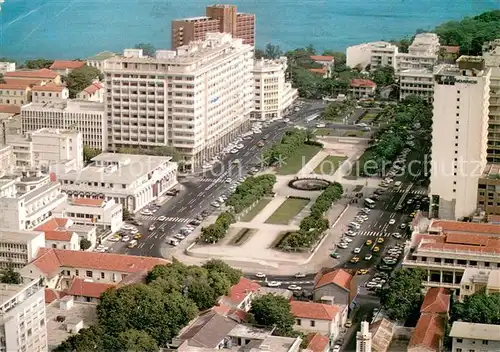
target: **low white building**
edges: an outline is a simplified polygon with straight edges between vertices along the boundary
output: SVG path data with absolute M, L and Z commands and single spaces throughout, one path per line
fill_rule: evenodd
M 43 85 L 36 85 L 31 88 L 31 93 L 32 101 L 36 103 L 57 103 L 69 99 L 69 90 L 63 85 L 50 83 Z
M 380 41 L 351 46 L 346 49 L 346 65 L 352 68 L 359 67 L 364 70 L 369 64 L 372 69 L 381 66 L 390 66 L 396 69 L 396 57 L 398 53 L 398 47 L 388 42 Z
M 90 247 L 86 250 L 91 250 L 95 248 L 97 240 L 96 228 L 92 226 L 84 226 L 75 224 L 71 219 L 63 218 L 53 217 L 34 229 L 37 231 L 43 232 L 45 236 L 46 248 L 64 249 L 77 251 L 81 249 L 80 243 L 84 238 L 90 242 Z
M 51 182 L 50 177 L 45 175 L 34 175 L 36 176 L 13 177 L 4 177 L 0 179 L 0 212 L 2 215 L 0 218 L 0 228 L 20 230 L 32 229 L 40 224 L 50 217 L 53 210 L 59 205 L 65 202 L 67 196 L 61 192 L 60 184 L 56 182 Z
M 102 83 L 98 81 L 93 82 L 93 83 L 77 94 L 77 99 L 81 100 L 97 102 L 102 103 L 104 102 L 104 98 L 105 90 L 103 83 Z
M 83 141 L 82 134 L 75 130 L 65 130 L 44 128 L 39 130 L 28 133 L 25 135 L 6 135 L 6 141 L 13 149 L 16 159 L 16 167 L 23 170 L 27 170 L 35 168 L 44 170 L 48 172 L 50 166 L 58 163 L 63 160 L 75 160 L 75 164 L 77 168 L 82 168 L 84 163 L 83 158 Z
M 103 153 L 92 159 L 92 163 L 81 170 L 57 174 L 57 180 L 61 183 L 63 191 L 72 197 L 98 198 L 108 200 L 112 199 L 130 212 L 135 212 L 164 194 L 177 183 L 177 163 L 171 161 L 171 157 L 152 156 L 108 153 Z
M 0 232 L 0 267 L 5 268 L 9 264 L 13 265 L 16 268 L 21 268 L 31 261 L 35 258 L 39 249 L 45 247 L 45 240 L 43 232 L 35 231 L 1 229 Z
M 495 351 L 500 350 L 500 325 L 486 324 L 472 323 L 459 321 L 455 321 L 452 326 L 449 336 L 452 337 L 452 352 L 472 352 Z
M 47 351 L 47 323 L 45 307 L 45 293 L 43 283 L 38 278 L 34 279 L 25 278 L 23 283 L 18 285 L 12 284 L 4 284 L 0 285 L 0 310 L 1 314 L 0 325 L 0 351 L 14 351 L 43 352 Z
M 4 74 L 8 72 L 12 72 L 16 70 L 16 63 L 14 62 L 0 62 L 0 73 L 3 74 Z
M 255 100 L 254 111 L 249 115 L 253 118 L 262 118 L 267 119 L 283 117 L 283 113 L 298 97 L 297 89 L 293 88 L 290 82 L 286 82 L 285 77 L 287 66 L 287 57 L 281 57 L 276 60 L 267 60 L 263 59 L 255 61 L 253 71 L 254 84 L 255 88 L 254 92 Z
M 101 231 L 109 230 L 113 233 L 117 232 L 123 224 L 122 204 L 118 204 L 112 199 L 107 201 L 103 199 L 81 198 L 68 198 L 67 202 L 60 205 L 53 211 L 53 215 L 60 218 L 69 218 L 76 224 L 82 225 L 95 226 Z
M 67 129 L 76 130 L 82 133 L 83 139 L 83 144 L 91 148 L 103 150 L 107 148 L 107 134 L 106 122 L 103 103 L 89 101 L 69 100 L 58 103 L 32 103 L 22 106 L 21 110 L 22 128 L 22 133 L 32 132 L 43 128 L 58 129 Z
M 414 95 L 422 98 L 428 100 L 432 99 L 434 92 L 434 76 L 433 71 L 425 68 L 419 69 L 409 69 L 403 70 L 398 73 L 400 85 L 400 100 L 403 100 L 409 96 Z
M 349 87 L 349 93 L 353 98 L 357 99 L 371 97 L 375 95 L 376 90 L 377 86 L 376 83 L 368 79 L 351 79 Z

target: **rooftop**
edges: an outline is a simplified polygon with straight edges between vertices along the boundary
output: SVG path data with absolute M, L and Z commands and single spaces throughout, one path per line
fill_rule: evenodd
M 44 68 L 37 70 L 19 70 L 5 73 L 3 77 L 10 78 L 36 78 L 51 79 L 55 79 L 58 75 L 57 73 L 48 69 Z
M 0 243 L 13 243 L 24 244 L 43 234 L 42 232 L 38 231 L 11 230 L 3 229 L 0 232 Z
M 323 67 L 324 68 L 309 68 L 309 71 L 313 73 L 323 74 L 323 75 L 327 73 L 328 72 L 327 68 Z
M 352 79 L 350 82 L 350 86 L 353 87 L 363 87 L 374 88 L 377 86 L 376 83 L 368 79 Z
M 455 232 L 472 234 L 495 235 L 500 235 L 500 225 L 483 223 L 462 222 L 458 221 L 447 220 L 433 219 L 429 225 L 429 231 L 439 230 L 445 233 L 450 233 Z
M 83 90 L 85 92 L 89 94 L 92 94 L 99 90 L 103 88 L 102 84 L 98 82 L 94 82 Z
M 101 294 L 110 288 L 116 287 L 116 285 L 90 281 L 84 280 L 80 278 L 74 277 L 70 287 L 67 291 L 68 295 L 88 297 L 95 298 L 100 298 Z
M 421 314 L 409 343 L 409 348 L 413 348 L 417 347 L 426 348 L 425 351 L 433 351 L 440 352 L 441 340 L 443 340 L 446 321 L 444 317 L 434 314 Z
M 56 112 L 79 113 L 104 114 L 104 104 L 99 102 L 95 102 L 82 100 L 70 100 L 72 101 L 50 102 L 45 103 L 37 102 L 33 102 L 22 107 L 22 111 L 39 111 Z
M 390 321 L 384 318 L 382 318 L 370 325 L 370 331 L 372 334 L 372 349 L 375 351 L 387 351 L 387 349 L 391 343 L 392 338 L 394 333 L 395 325 Z
M 213 348 L 217 347 L 220 343 L 238 323 L 231 319 L 223 316 L 213 311 L 209 311 L 199 316 L 189 325 L 180 331 L 178 339 L 182 341 L 188 341 L 188 346 L 198 347 Z
M 430 288 L 425 296 L 424 300 L 421 306 L 420 312 L 422 313 L 443 314 L 447 314 L 450 308 L 450 301 L 451 295 L 446 289 L 442 288 Z
M 340 311 L 339 305 L 331 305 L 319 303 L 312 302 L 298 301 L 290 301 L 291 311 L 294 316 L 298 318 L 302 318 L 320 320 L 325 320 L 332 321 Z
M 241 303 L 250 293 L 258 291 L 261 287 L 261 285 L 254 281 L 248 279 L 244 277 L 242 277 L 239 282 L 231 287 L 228 297 L 233 304 L 237 305 Z
M 92 303 L 74 301 L 72 306 L 68 311 L 60 306 L 62 300 L 57 300 L 46 306 L 47 335 L 49 350 L 51 350 L 65 340 L 72 334 L 67 331 L 67 324 L 83 321 L 83 327 L 88 327 L 97 323 L 96 309 L 97 305 Z M 63 322 L 58 321 L 57 317 L 65 317 Z
M 455 321 L 453 324 L 449 335 L 452 337 L 467 339 L 485 340 L 500 341 L 500 325 L 474 323 L 462 322 Z
M 15 114 L 19 114 L 21 110 L 21 108 L 20 106 L 6 105 L 0 105 L 0 113 Z
M 11 300 L 16 296 L 19 295 L 18 297 L 26 299 L 26 298 L 31 296 L 35 293 L 40 289 L 44 289 L 39 279 L 34 280 L 30 278 L 23 277 L 23 283 L 19 284 L 8 284 L 0 283 L 0 305 L 3 306 L 7 302 Z M 9 306 L 5 310 L 9 311 Z M 2 311 L 0 314 L 4 313 Z
M 77 69 L 82 67 L 86 64 L 84 61 L 72 60 L 55 60 L 51 66 L 50 67 L 51 70 L 56 70 L 73 69 Z
M 330 337 L 315 333 L 314 334 L 310 334 L 306 337 L 307 341 L 307 350 L 309 350 L 312 352 L 324 352 L 326 348 L 329 344 L 329 338 Z
M 72 225 L 72 221 L 70 219 L 64 218 L 51 218 L 48 220 L 34 229 L 37 231 L 65 231 Z
M 316 61 L 326 61 L 330 62 L 334 60 L 334 57 L 332 56 L 317 55 L 314 55 L 310 56 L 311 60 Z
M 314 288 L 316 289 L 324 286 L 329 284 L 333 284 L 337 286 L 341 287 L 349 291 L 351 287 L 351 284 L 353 277 L 350 273 L 342 269 L 337 269 L 323 275 L 319 274 L 316 276 Z
M 36 266 L 41 272 L 50 277 L 59 274 L 61 268 L 65 267 L 91 269 L 105 271 L 111 271 L 121 273 L 133 273 L 144 270 L 151 270 L 154 266 L 170 263 L 166 259 L 109 253 L 89 252 L 68 250 L 49 248 L 40 248 L 37 257 L 30 264 Z
M 102 61 L 112 57 L 116 55 L 115 53 L 108 51 L 103 51 L 91 57 L 87 58 L 87 61 Z
M 79 198 L 72 198 L 67 201 L 71 204 L 80 206 L 97 207 L 102 208 L 106 203 L 107 202 L 103 199 L 80 198 Z
M 51 83 L 44 85 L 40 85 L 32 87 L 32 91 L 42 91 L 57 92 L 61 92 L 65 89 L 68 89 L 63 85 L 59 85 Z

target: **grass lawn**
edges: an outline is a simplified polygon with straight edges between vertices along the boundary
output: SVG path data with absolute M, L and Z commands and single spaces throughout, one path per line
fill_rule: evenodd
M 314 173 L 318 174 L 329 175 L 333 175 L 335 172 L 340 166 L 347 158 L 343 156 L 330 156 L 332 155 L 325 157 L 318 165 L 314 170 Z
M 282 165 L 278 168 L 277 173 L 279 175 L 286 175 L 295 174 L 300 171 L 301 168 L 306 165 L 308 161 L 318 153 L 322 148 L 318 146 L 308 145 L 304 144 L 303 146 L 299 147 L 295 153 L 287 159 L 283 161 Z
M 323 128 L 321 129 L 317 129 L 315 130 L 315 134 L 318 136 L 334 136 L 339 135 L 339 131 L 335 130 L 336 129 Z
M 362 117 L 361 122 L 370 122 L 374 120 L 377 116 L 379 114 L 375 113 L 367 113 Z
M 365 132 L 361 130 L 348 130 L 344 132 L 343 136 L 346 137 L 363 137 Z
M 256 231 L 257 230 L 253 229 L 243 228 L 237 233 L 230 243 L 230 245 L 236 246 L 240 246 L 246 242 Z
M 266 223 L 270 224 L 285 225 L 289 224 L 292 219 L 299 214 L 310 201 L 305 199 L 287 198 L 280 206 L 266 221 Z
M 252 220 L 261 211 L 267 206 L 267 205 L 272 200 L 267 198 L 263 198 L 252 208 L 242 217 L 240 221 L 244 222 L 248 222 Z

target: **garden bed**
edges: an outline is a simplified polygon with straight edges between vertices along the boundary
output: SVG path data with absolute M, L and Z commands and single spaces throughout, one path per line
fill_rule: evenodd
M 242 227 L 230 242 L 229 244 L 233 246 L 240 246 L 244 244 L 256 231 L 255 229 L 243 228 Z
M 330 155 L 326 157 L 318 164 L 314 170 L 315 175 L 316 174 L 325 175 L 333 175 L 340 166 L 347 158 L 344 156 L 334 156 Z

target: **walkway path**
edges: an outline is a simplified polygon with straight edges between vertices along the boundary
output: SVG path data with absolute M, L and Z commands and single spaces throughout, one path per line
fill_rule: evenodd
M 265 208 L 256 216 L 254 218 L 250 223 L 259 224 L 265 223 L 265 222 L 281 205 L 286 199 L 285 197 L 281 196 L 275 196 L 271 202 L 267 204 Z

